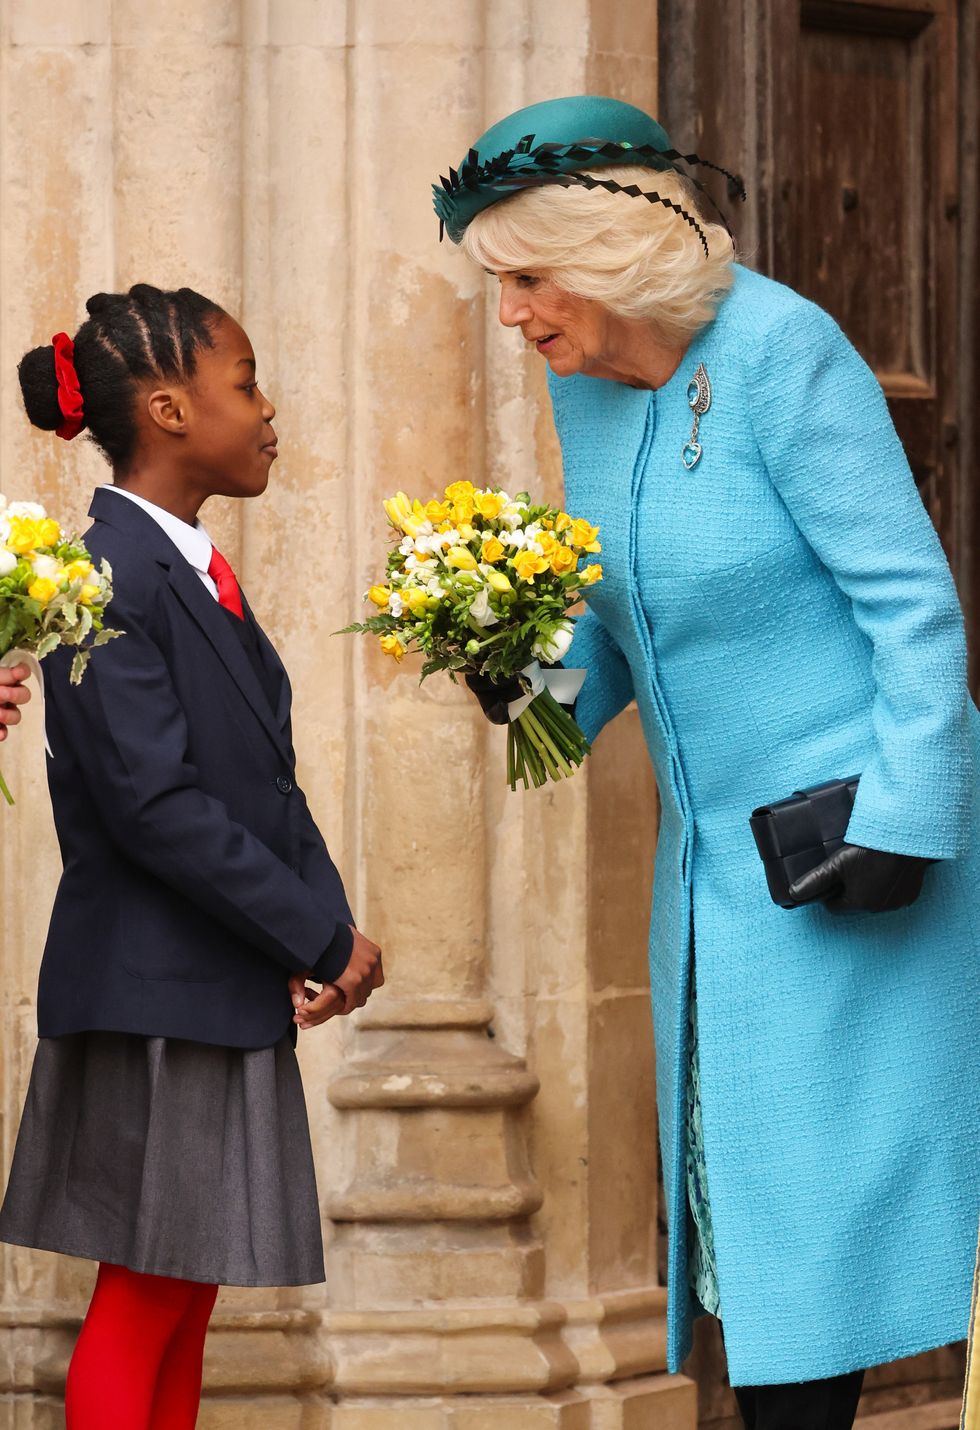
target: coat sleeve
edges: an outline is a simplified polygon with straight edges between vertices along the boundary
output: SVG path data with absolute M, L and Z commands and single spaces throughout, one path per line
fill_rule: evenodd
M 849 842 L 886 851 L 935 858 L 956 858 L 967 851 L 973 777 L 964 627 L 954 583 L 937 535 L 923 506 L 877 379 L 827 313 L 803 301 L 774 330 L 766 333 L 747 362 L 748 396 L 756 437 L 768 474 L 805 539 L 849 599 L 856 623 L 871 643 L 875 695 L 872 713 L 874 751 L 863 772 L 847 834 Z M 793 641 L 791 603 L 787 611 L 786 640 Z
M 334 865 L 322 835 L 309 809 L 303 794 L 303 803 L 301 837 L 300 874 L 310 888 L 341 886 L 340 877 Z M 346 968 L 352 952 L 354 919 L 344 894 L 336 932 L 330 943 L 310 971 L 315 980 L 322 983 L 336 979 Z
M 79 687 L 68 688 L 69 651 L 49 657 L 49 691 L 58 711 L 60 738 L 69 741 L 91 799 L 110 837 L 127 857 L 293 973 L 308 970 L 333 953 L 341 962 L 349 912 L 341 881 L 329 861 L 319 867 L 327 874 L 314 889 L 244 826 L 233 819 L 224 803 L 203 790 L 198 772 L 188 755 L 188 727 L 162 651 L 149 634 L 145 615 L 127 603 L 121 583 L 110 608 L 111 624 L 125 634 L 96 651 Z
M 588 609 L 585 614 L 576 620 L 573 641 L 562 662 L 568 669 L 586 669 L 586 678 L 575 705 L 575 718 L 589 742 L 593 741 L 604 726 L 624 709 L 634 697 L 631 671 L 621 649 L 594 611 Z

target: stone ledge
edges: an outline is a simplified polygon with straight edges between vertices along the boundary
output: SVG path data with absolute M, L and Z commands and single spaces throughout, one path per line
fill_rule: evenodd
M 444 1180 L 405 1177 L 396 1184 L 359 1178 L 350 1190 L 327 1196 L 325 1210 L 331 1220 L 343 1222 L 393 1222 L 412 1223 L 460 1220 L 473 1221 L 504 1221 L 525 1217 L 540 1209 L 543 1202 L 542 1190 L 536 1183 L 524 1180 L 501 1186 L 462 1185 Z
M 540 1088 L 538 1078 L 515 1060 L 514 1064 L 497 1066 L 443 1067 L 436 1073 L 405 1063 L 388 1062 L 366 1064 L 362 1071 L 355 1062 L 348 1063 L 344 1073 L 332 1080 L 328 1093 L 331 1104 L 340 1109 L 363 1108 L 395 1108 L 441 1106 L 492 1108 L 523 1105 L 532 1100 Z

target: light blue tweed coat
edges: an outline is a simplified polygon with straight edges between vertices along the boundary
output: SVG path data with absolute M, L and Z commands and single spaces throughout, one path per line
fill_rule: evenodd
M 570 510 L 601 525 L 604 572 L 564 663 L 588 669 L 577 712 L 590 738 L 636 697 L 662 800 L 649 953 L 656 1040 L 659 1123 L 670 1218 L 668 1360 L 675 1371 L 690 1349 L 693 1305 L 687 1286 L 684 1126 L 689 978 L 696 968 L 705 1159 L 730 1376 L 739 1385 L 823 1378 L 946 1344 L 966 1334 L 980 1192 L 980 811 L 975 774 L 980 719 L 966 691 L 963 623 L 944 553 L 925 512 L 875 378 L 828 315 L 784 286 L 738 267 L 733 288 L 669 382 L 655 394 L 584 376 L 549 380 Z M 771 903 L 747 821 L 753 807 L 822 780 L 862 775 L 847 838 L 861 845 L 935 858 L 919 902 L 895 914 L 833 916 L 821 905 L 786 912 Z M 690 473 L 679 456 L 692 424 L 685 388 L 701 361 L 713 386 L 713 404 L 701 423 L 702 459 Z

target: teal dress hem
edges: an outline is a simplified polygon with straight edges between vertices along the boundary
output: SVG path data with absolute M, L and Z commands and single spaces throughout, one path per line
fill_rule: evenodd
M 721 1311 L 704 1149 L 700 1089 L 700 1072 L 698 1051 L 697 1004 L 692 979 L 692 990 L 689 1005 L 689 1058 L 686 1102 L 687 1120 L 686 1176 L 692 1227 L 689 1250 L 688 1271 L 690 1287 L 705 1311 L 720 1318 Z

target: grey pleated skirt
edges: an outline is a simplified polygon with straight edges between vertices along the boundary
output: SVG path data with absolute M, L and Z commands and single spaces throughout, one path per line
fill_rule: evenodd
M 243 1050 L 127 1033 L 90 1032 L 39 1040 L 0 1221 L 0 1240 L 125 1266 L 134 1271 L 224 1285 L 285 1286 L 324 1281 L 320 1219 L 307 1113 L 297 1058 L 288 1036 L 269 1049 Z

